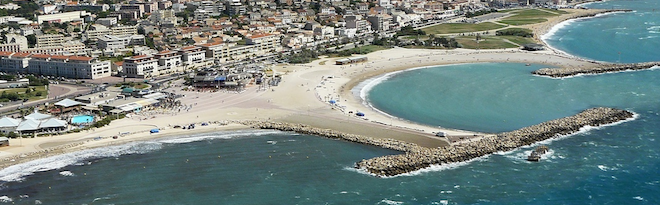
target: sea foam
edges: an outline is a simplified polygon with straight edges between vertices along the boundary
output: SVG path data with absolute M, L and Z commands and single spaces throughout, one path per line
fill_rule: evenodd
M 182 136 L 166 139 L 151 141 L 133 142 L 121 145 L 104 147 L 84 150 L 63 154 L 35 160 L 11 166 L 4 169 L 0 170 L 0 181 L 20 181 L 26 176 L 39 172 L 61 169 L 67 166 L 74 165 L 83 166 L 91 163 L 84 163 L 85 160 L 112 157 L 118 157 L 122 155 L 137 154 L 142 154 L 161 149 L 164 144 L 170 144 L 187 143 L 197 141 L 216 139 L 227 139 L 245 136 L 255 136 L 283 133 L 279 131 L 253 130 L 242 131 L 222 132 L 209 134 Z M 66 170 L 59 173 L 65 176 L 74 174 Z

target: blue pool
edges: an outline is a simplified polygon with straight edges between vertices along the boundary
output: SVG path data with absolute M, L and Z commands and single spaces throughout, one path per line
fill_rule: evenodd
M 89 115 L 77 115 L 79 116 L 75 116 L 71 119 L 71 123 L 73 124 L 90 123 L 94 122 L 94 117 Z

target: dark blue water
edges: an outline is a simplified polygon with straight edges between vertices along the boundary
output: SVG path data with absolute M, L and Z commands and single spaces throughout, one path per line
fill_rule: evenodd
M 658 134 L 660 130 L 660 70 L 652 70 L 579 77 L 560 80 L 531 76 L 528 72 L 542 65 L 500 64 L 485 63 L 448 66 L 400 73 L 373 87 L 368 99 L 378 108 L 399 117 L 426 124 L 489 132 L 506 131 L 573 114 L 590 107 L 606 106 L 632 110 L 640 116 L 635 120 L 545 142 L 551 150 L 540 163 L 530 163 L 524 160 L 532 148 L 526 147 L 512 152 L 496 154 L 466 163 L 438 166 L 407 175 L 390 178 L 377 178 L 351 168 L 360 159 L 392 154 L 397 152 L 347 142 L 290 133 L 249 130 L 208 134 L 201 136 L 181 136 L 176 139 L 150 141 L 77 152 L 14 166 L 0 171 L 0 204 L 265 204 L 660 204 L 660 159 Z M 615 61 L 608 52 L 633 46 L 630 44 L 620 44 L 611 38 L 593 36 L 598 27 L 578 27 L 583 24 L 603 24 L 605 19 L 626 21 L 625 13 L 573 23 L 564 30 L 592 30 L 588 38 L 596 39 L 598 48 L 583 52 L 565 49 L 573 55 L 599 60 Z M 657 61 L 659 57 L 655 48 L 635 45 L 639 54 L 621 58 L 624 62 Z M 647 10 L 656 5 L 657 1 L 612 1 L 592 6 L 625 8 L 638 5 Z M 631 26 L 658 24 L 659 18 L 637 18 L 637 24 L 627 23 Z M 566 33 L 563 38 L 584 38 L 584 34 Z M 562 49 L 574 43 L 560 42 L 552 45 Z M 590 57 L 591 52 L 603 52 Z

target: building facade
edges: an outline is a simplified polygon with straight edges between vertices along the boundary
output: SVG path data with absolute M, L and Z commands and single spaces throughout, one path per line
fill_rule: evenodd
M 154 56 L 148 55 L 138 55 L 140 56 L 135 56 L 124 58 L 123 69 L 127 77 L 142 78 L 147 78 L 159 75 L 158 70 L 158 63 Z

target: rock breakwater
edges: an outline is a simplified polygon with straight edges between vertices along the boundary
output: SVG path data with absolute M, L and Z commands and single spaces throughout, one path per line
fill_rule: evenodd
M 649 62 L 647 63 L 621 64 L 606 64 L 601 66 L 591 67 L 552 68 L 543 68 L 532 72 L 532 74 L 537 75 L 546 76 L 554 78 L 558 78 L 569 77 L 579 75 L 589 75 L 606 73 L 626 71 L 643 70 L 652 68 L 656 66 L 660 66 L 660 62 Z
M 442 164 L 467 161 L 479 157 L 497 152 L 508 151 L 512 150 L 516 148 L 562 135 L 572 134 L 579 131 L 581 127 L 590 126 L 598 126 L 617 122 L 634 117 L 632 112 L 623 110 L 599 107 L 586 110 L 575 115 L 546 122 L 517 130 L 484 137 L 481 140 L 450 146 L 431 149 L 423 149 L 399 155 L 394 155 L 379 157 L 361 161 L 357 163 L 356 167 L 362 169 L 379 176 L 393 176 L 414 171 L 428 167 L 434 164 Z
M 379 139 L 359 135 L 344 133 L 328 129 L 316 128 L 301 124 L 263 121 L 240 121 L 239 123 L 258 129 L 274 129 L 282 131 L 290 131 L 303 134 L 316 135 L 331 138 L 338 139 L 400 151 L 405 153 L 398 155 L 390 155 L 363 160 L 356 163 L 356 168 L 365 170 L 377 176 L 393 176 L 423 169 L 435 164 L 442 164 L 467 161 L 497 152 L 509 151 L 519 147 L 563 135 L 575 133 L 585 126 L 600 126 L 625 120 L 633 117 L 633 112 L 611 108 L 599 107 L 586 110 L 575 115 L 550 121 L 509 132 L 485 136 L 478 140 L 437 148 L 425 148 L 415 144 L 392 139 Z
M 258 121 L 241 121 L 237 123 L 259 129 L 273 129 L 283 131 L 289 131 L 303 134 L 316 135 L 335 139 L 339 139 L 362 144 L 371 145 L 393 150 L 404 152 L 417 152 L 421 149 L 426 149 L 416 144 L 392 139 L 379 139 L 358 135 L 345 133 L 329 129 L 325 129 L 317 128 L 302 124 L 298 124 L 278 122 Z

